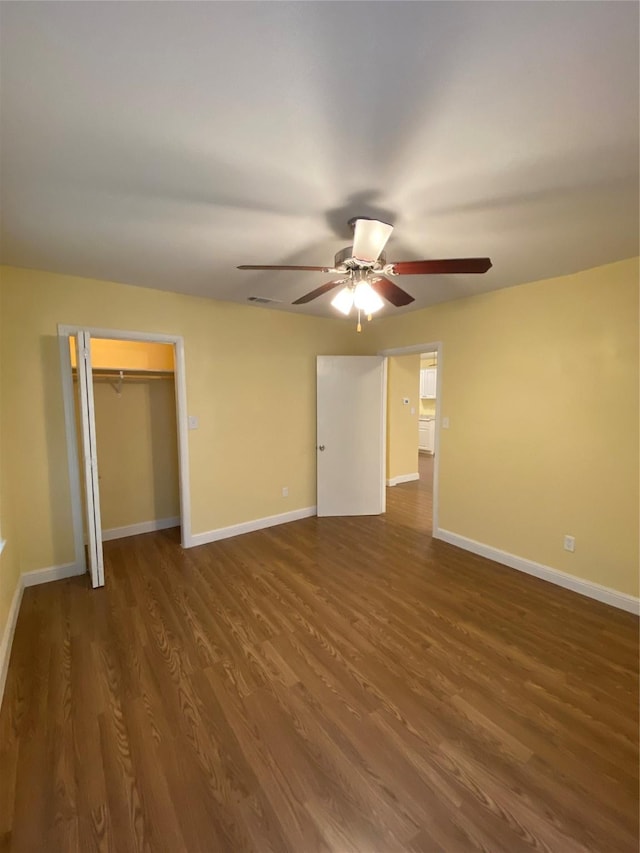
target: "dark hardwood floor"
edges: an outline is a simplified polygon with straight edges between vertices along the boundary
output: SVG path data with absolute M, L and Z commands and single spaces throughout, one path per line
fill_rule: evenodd
M 389 489 L 387 515 L 373 518 L 309 519 L 182 552 L 176 530 L 105 543 L 107 588 L 93 592 L 81 578 L 26 589 L 18 622 L 0 724 L 0 837 L 5 850 L 80 853 L 96 850 L 204 853 L 361 853 L 489 851 L 636 852 L 638 848 L 638 620 L 632 616 L 430 539 L 430 458 L 420 458 L 425 480 Z

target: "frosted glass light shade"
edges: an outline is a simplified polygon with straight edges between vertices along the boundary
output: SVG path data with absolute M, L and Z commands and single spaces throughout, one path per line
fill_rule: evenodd
M 368 315 L 376 312 L 383 308 L 384 303 L 380 296 L 377 294 L 367 282 L 363 281 L 356 285 L 353 301 L 356 307 Z
M 357 219 L 355 223 L 354 235 L 353 254 L 356 259 L 368 263 L 376 261 L 383 250 L 393 230 L 393 226 L 376 220 Z
M 331 302 L 331 305 L 341 312 L 346 316 L 349 314 L 354 303 L 354 295 L 352 287 L 345 287 L 340 290 Z

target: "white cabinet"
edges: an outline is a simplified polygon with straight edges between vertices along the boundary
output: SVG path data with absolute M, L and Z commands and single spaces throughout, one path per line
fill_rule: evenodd
M 433 454 L 435 450 L 435 420 L 431 420 L 427 425 L 427 445 L 426 447 L 427 451 Z
M 419 449 L 434 453 L 435 443 L 435 420 L 421 421 L 419 423 Z
M 424 399 L 436 399 L 436 390 L 437 368 L 433 367 L 428 368 L 422 368 L 420 372 L 420 397 Z

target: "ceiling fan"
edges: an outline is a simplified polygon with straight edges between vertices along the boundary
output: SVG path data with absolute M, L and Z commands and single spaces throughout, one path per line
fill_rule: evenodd
M 343 276 L 326 283 L 298 298 L 292 304 L 304 304 L 340 286 L 344 286 L 332 300 L 332 305 L 347 316 L 354 306 L 358 312 L 358 331 L 361 331 L 360 312 L 365 313 L 371 320 L 371 315 L 383 307 L 382 297 L 396 307 L 407 305 L 414 301 L 413 297 L 390 280 L 387 276 L 458 274 L 475 274 L 488 272 L 492 265 L 490 258 L 471 258 L 411 261 L 387 263 L 384 248 L 394 227 L 379 220 L 363 217 L 355 217 L 348 221 L 354 232 L 353 245 L 336 253 L 334 267 L 289 265 L 240 265 L 237 269 L 246 270 L 316 271 Z

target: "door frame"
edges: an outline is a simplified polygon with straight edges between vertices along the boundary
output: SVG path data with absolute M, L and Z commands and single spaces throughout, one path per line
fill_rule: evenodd
M 86 572 L 86 559 L 84 543 L 82 500 L 71 360 L 69 344 L 69 336 L 75 336 L 81 331 L 87 331 L 91 338 L 101 338 L 173 345 L 174 350 L 176 409 L 178 448 L 179 487 L 181 524 L 181 544 L 184 549 L 192 546 L 188 437 L 188 417 L 186 387 L 186 373 L 183 336 L 158 333 L 99 328 L 82 325 L 57 324 L 61 371 L 72 518 L 76 566 Z
M 378 355 L 388 357 L 430 352 L 437 352 L 436 402 L 434 453 L 433 493 L 432 502 L 432 537 L 436 539 L 439 531 L 439 464 L 440 456 L 439 449 L 440 439 L 441 417 L 442 372 L 443 346 L 442 341 L 424 343 L 387 349 L 378 351 Z

